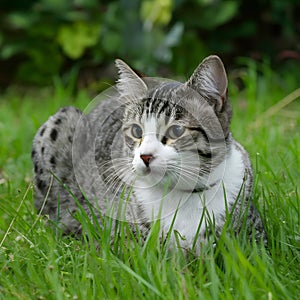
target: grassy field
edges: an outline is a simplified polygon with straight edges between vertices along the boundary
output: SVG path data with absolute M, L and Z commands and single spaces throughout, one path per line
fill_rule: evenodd
M 269 242 L 267 249 L 260 245 L 251 245 L 242 234 L 237 238 L 225 232 L 215 249 L 210 245 L 203 246 L 203 252 L 200 258 L 192 257 L 186 258 L 180 252 L 169 253 L 159 244 L 155 225 L 145 245 L 128 240 L 121 234 L 111 245 L 109 222 L 103 230 L 91 225 L 83 214 L 79 215 L 88 236 L 82 241 L 71 237 L 64 237 L 46 226 L 43 218 L 38 218 L 33 206 L 32 166 L 30 156 L 32 138 L 40 125 L 61 106 L 74 105 L 84 109 L 91 99 L 84 90 L 74 96 L 57 81 L 53 89 L 17 92 L 15 88 L 9 89 L 0 99 L 0 299 L 189 299 L 299 299 L 300 289 L 300 202 L 299 194 L 300 174 L 300 103 L 299 76 L 287 70 L 277 75 L 266 65 L 257 66 L 249 60 L 247 69 L 234 71 L 231 76 L 230 95 L 234 110 L 232 129 L 234 135 L 249 151 L 255 171 L 255 188 L 253 198 L 264 220 Z M 244 89 L 240 90 L 236 86 L 237 79 Z

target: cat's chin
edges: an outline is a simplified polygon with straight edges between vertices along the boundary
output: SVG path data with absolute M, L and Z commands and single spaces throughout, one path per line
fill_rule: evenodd
M 151 173 L 151 169 L 149 168 L 145 168 L 141 169 L 134 169 L 134 171 L 135 175 L 139 177 L 140 178 L 147 176 Z

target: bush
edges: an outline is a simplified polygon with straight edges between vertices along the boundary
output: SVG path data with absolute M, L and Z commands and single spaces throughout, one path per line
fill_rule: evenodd
M 299 2 L 295 0 L 279 1 L 270 1 L 256 0 L 252 1 L 232 0 L 153 0 L 111 1 L 81 0 L 69 1 L 49 0 L 11 1 L 5 0 L 0 11 L 1 22 L 0 37 L 0 77 L 2 86 L 17 82 L 44 85 L 51 83 L 53 76 L 86 69 L 95 70 L 107 64 L 117 57 L 127 60 L 134 66 L 152 76 L 160 68 L 174 72 L 180 75 L 189 73 L 204 56 L 211 53 L 217 53 L 230 62 L 238 55 L 246 56 L 251 55 L 256 57 L 267 56 L 273 59 L 281 53 L 286 57 L 300 55 L 296 52 L 299 45 L 299 23 L 296 18 L 300 11 Z

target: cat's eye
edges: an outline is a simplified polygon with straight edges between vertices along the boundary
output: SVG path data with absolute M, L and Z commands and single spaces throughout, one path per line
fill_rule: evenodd
M 138 125 L 137 124 L 133 124 L 131 128 L 131 133 L 134 138 L 141 139 L 142 137 L 143 132 L 142 128 Z
M 176 139 L 183 135 L 183 134 L 185 131 L 185 127 L 180 125 L 173 125 L 169 127 L 166 133 L 166 137 L 172 139 Z

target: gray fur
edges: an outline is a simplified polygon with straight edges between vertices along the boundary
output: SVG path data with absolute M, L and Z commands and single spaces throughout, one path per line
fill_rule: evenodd
M 231 136 L 229 128 L 232 111 L 227 95 L 227 79 L 224 67 L 220 59 L 214 55 L 204 60 L 198 67 L 187 83 L 183 84 L 175 81 L 140 78 L 122 61 L 116 60 L 120 78 L 116 89 L 108 93 L 107 99 L 102 101 L 88 114 L 84 114 L 74 107 L 67 107 L 60 110 L 43 124 L 36 134 L 33 143 L 32 157 L 35 171 L 35 206 L 54 221 L 59 217 L 60 226 L 67 232 L 81 233 L 81 226 L 72 215 L 78 208 L 74 196 L 86 211 L 90 215 L 86 199 L 90 201 L 98 217 L 106 215 L 118 219 L 127 220 L 135 229 L 135 223 L 139 224 L 140 230 L 146 235 L 152 220 L 146 218 L 143 206 L 132 191 L 130 183 L 124 184 L 124 172 L 122 173 L 122 162 L 130 168 L 133 157 L 132 149 L 137 146 L 136 142 L 126 135 L 126 130 L 134 122 L 138 124 L 151 115 L 155 115 L 162 127 L 171 124 L 174 120 L 186 127 L 197 128 L 190 131 L 190 135 L 169 143 L 178 152 L 187 150 L 198 153 L 201 165 L 199 178 L 204 178 L 224 160 L 233 145 L 242 154 L 245 170 L 244 193 L 243 200 L 237 199 L 232 221 L 238 233 L 240 224 L 237 216 L 245 211 L 243 201 L 247 204 L 250 198 L 253 180 L 252 169 L 247 152 Z M 256 227 L 256 239 L 264 235 L 264 230 L 259 216 L 251 203 L 248 212 L 248 221 Z M 123 192 L 130 199 L 124 213 L 117 210 Z M 222 228 L 225 215 L 216 218 L 220 221 L 216 228 Z

